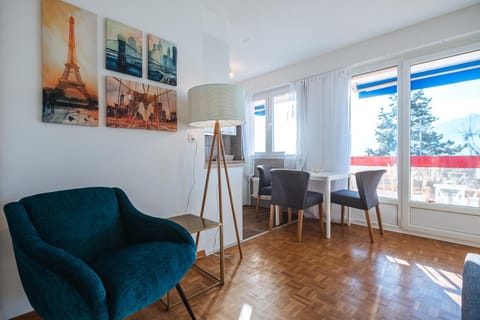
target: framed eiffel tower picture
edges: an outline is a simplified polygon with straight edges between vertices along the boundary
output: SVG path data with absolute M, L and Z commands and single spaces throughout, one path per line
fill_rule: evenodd
M 97 65 L 97 15 L 88 11 L 58 0 L 42 0 L 42 81 L 43 105 L 42 118 L 43 122 L 91 126 L 98 126 L 98 88 Z

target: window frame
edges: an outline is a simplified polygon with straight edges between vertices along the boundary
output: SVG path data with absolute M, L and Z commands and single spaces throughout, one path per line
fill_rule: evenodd
M 410 150 L 410 114 L 411 110 L 410 101 L 411 97 L 410 76 L 410 67 L 414 65 L 441 59 L 474 51 L 480 51 L 480 43 L 474 43 L 469 45 L 457 47 L 408 58 L 403 60 L 401 74 L 404 75 L 402 86 L 398 88 L 402 97 L 402 101 L 407 101 L 406 105 L 399 112 L 399 125 L 403 128 L 401 138 L 403 140 L 401 152 L 403 166 L 403 170 L 401 179 L 408 183 L 403 183 L 402 190 L 403 195 L 401 199 L 403 208 L 417 208 L 429 210 L 449 211 L 454 212 L 480 215 L 478 212 L 478 207 L 471 207 L 441 203 L 431 203 L 420 201 L 410 199 L 412 188 L 410 178 L 412 168 L 410 158 L 411 157 Z
M 412 200 L 410 200 L 411 187 L 410 182 L 411 163 L 410 162 L 410 97 L 411 93 L 410 82 L 410 66 L 421 63 L 444 58 L 473 51 L 480 50 L 480 42 L 472 42 L 468 44 L 463 43 L 457 44 L 453 43 L 450 48 L 434 46 L 414 50 L 383 60 L 379 60 L 373 63 L 359 64 L 352 68 L 352 77 L 371 72 L 395 66 L 398 68 L 397 81 L 398 116 L 397 149 L 397 172 L 398 182 L 397 199 L 393 198 L 388 198 L 379 196 L 381 202 L 384 203 L 397 205 L 399 214 L 398 218 L 400 224 L 410 230 L 410 216 L 408 213 L 412 208 L 426 210 L 443 211 L 461 214 L 476 215 L 480 215 L 477 207 L 470 207 L 437 203 L 429 203 Z

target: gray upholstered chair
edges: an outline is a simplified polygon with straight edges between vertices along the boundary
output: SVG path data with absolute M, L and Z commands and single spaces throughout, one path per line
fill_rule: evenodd
M 463 277 L 462 296 L 462 320 L 480 320 L 480 254 L 469 253 L 466 257 L 464 265 Z
M 377 193 L 376 189 L 383 175 L 387 171 L 382 169 L 383 170 L 374 170 L 358 172 L 355 175 L 357 187 L 358 191 L 348 190 L 345 189 L 332 192 L 331 195 L 331 203 L 342 205 L 341 212 L 341 220 L 342 226 L 344 221 L 344 206 L 346 206 L 358 209 L 364 210 L 369 232 L 370 240 L 372 244 L 374 241 L 372 228 L 370 220 L 369 210 L 375 206 L 380 233 L 383 235 L 383 229 Z
M 297 210 L 298 217 L 297 236 L 298 241 L 301 242 L 302 238 L 302 234 L 304 210 L 318 204 L 320 224 L 322 232 L 323 234 L 323 209 L 322 205 L 323 201 L 323 194 L 318 192 L 308 191 L 308 187 L 310 176 L 309 172 L 295 170 L 281 169 L 271 169 L 272 186 L 269 229 L 273 229 L 275 209 L 280 206 L 280 214 L 282 214 L 281 208 L 287 208 L 289 222 L 291 222 L 292 209 Z
M 271 176 L 270 172 L 272 168 L 272 167 L 264 165 L 258 165 L 256 168 L 258 172 L 259 178 L 256 206 L 256 215 L 258 216 L 259 209 L 262 196 L 271 196 L 271 192 L 272 188 L 271 183 Z

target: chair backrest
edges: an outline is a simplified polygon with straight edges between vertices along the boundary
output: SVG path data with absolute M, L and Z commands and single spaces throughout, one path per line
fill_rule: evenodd
M 258 172 L 259 176 L 259 190 L 260 190 L 265 187 L 270 186 L 271 186 L 271 171 L 272 167 L 265 165 L 258 165 L 256 168 Z
M 283 168 L 285 167 L 284 152 L 277 152 L 275 153 L 275 157 L 269 158 L 261 157 L 263 158 L 257 158 L 257 156 L 254 160 L 254 167 L 255 169 L 258 165 L 262 165 L 267 166 L 271 168 Z
M 307 192 L 310 176 L 309 172 L 295 170 L 281 169 L 271 169 L 272 185 L 272 196 L 271 203 L 277 205 L 284 207 L 298 209 L 304 209 L 305 200 L 307 196 Z
M 382 177 L 386 170 L 383 169 L 379 170 L 362 171 L 355 174 L 356 182 L 359 194 L 364 206 L 364 209 L 369 209 L 375 206 L 379 203 L 377 193 L 377 187 Z
M 111 188 L 95 187 L 59 191 L 40 194 L 24 198 L 19 201 L 26 211 L 33 226 L 44 241 L 54 246 L 59 247 L 84 260 L 88 261 L 107 251 L 124 246 L 127 242 L 119 208 L 116 192 Z

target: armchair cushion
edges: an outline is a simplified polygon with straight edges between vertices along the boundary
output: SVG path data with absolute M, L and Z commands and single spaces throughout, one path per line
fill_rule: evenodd
M 98 258 L 91 262 L 91 267 L 100 277 L 108 293 L 108 306 L 111 319 L 121 319 L 134 312 L 141 306 L 147 306 L 162 297 L 170 288 L 174 287 L 193 264 L 195 255 L 195 248 L 187 244 L 168 242 L 149 242 L 132 245 Z

